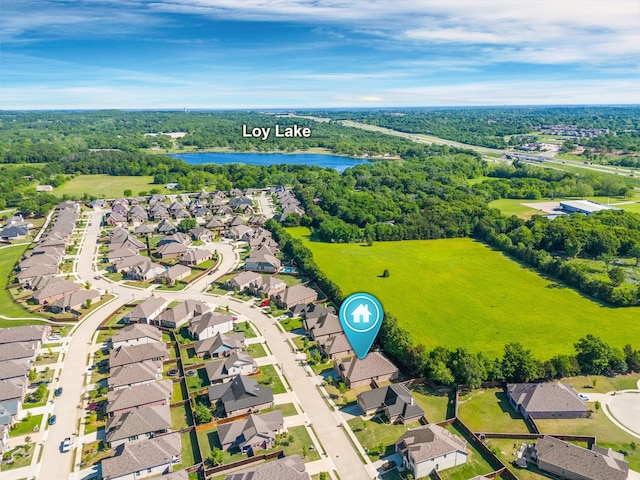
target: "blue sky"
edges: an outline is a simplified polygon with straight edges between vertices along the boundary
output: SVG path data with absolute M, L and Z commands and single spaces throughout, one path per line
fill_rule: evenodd
M 640 3 L 636 0 L 519 0 L 53 0 L 0 0 L 0 109 L 105 108 L 287 108 L 483 105 L 640 103 Z

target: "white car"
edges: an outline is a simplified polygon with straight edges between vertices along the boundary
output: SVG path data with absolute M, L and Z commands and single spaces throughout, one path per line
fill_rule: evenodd
M 581 400 L 586 402 L 590 400 L 589 396 L 585 394 L 579 393 L 578 396 Z
M 60 340 L 61 338 L 61 336 L 57 335 L 52 335 L 47 338 L 50 340 Z
M 65 453 L 70 451 L 71 447 L 71 441 L 70 437 L 66 437 L 62 444 L 62 452 Z

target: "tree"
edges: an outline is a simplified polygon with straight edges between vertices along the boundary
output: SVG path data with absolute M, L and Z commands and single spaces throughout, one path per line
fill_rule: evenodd
M 388 278 L 390 275 L 390 273 L 388 269 L 384 269 L 382 276 L 384 278 Z
M 197 225 L 197 221 L 193 218 L 186 218 L 182 220 L 181 220 L 179 224 L 178 225 L 178 230 L 181 232 L 185 233 L 191 230 L 192 229 L 196 228 Z
M 212 449 L 208 458 L 212 465 L 212 466 L 216 466 L 221 464 L 222 463 L 223 455 L 223 451 L 220 449 L 216 447 L 212 448 Z
M 319 480 L 328 480 L 328 477 L 327 472 L 320 472 L 319 476 Z
M 92 302 L 92 298 L 91 300 L 90 298 L 85 301 L 85 306 L 87 309 L 91 308 Z
M 507 382 L 522 383 L 526 383 L 538 377 L 538 369 L 536 361 L 530 350 L 525 350 L 521 343 L 515 343 L 510 343 L 505 345 L 502 363 L 502 372 Z
M 608 370 L 612 357 L 611 347 L 599 338 L 589 334 L 581 338 L 574 345 L 576 352 L 576 358 L 583 374 L 592 375 L 600 374 Z
M 484 359 L 480 356 L 471 354 L 466 349 L 460 348 L 452 353 L 451 369 L 457 383 L 469 385 L 473 389 L 479 388 L 484 380 L 486 380 L 487 376 Z
M 132 196 L 132 191 L 129 189 L 125 189 L 123 193 L 125 197 L 129 197 Z
M 636 372 L 640 371 L 640 350 L 634 350 L 630 344 L 624 346 L 623 350 L 625 357 L 625 361 L 628 367 L 629 371 Z
M 37 371 L 34 369 L 29 370 L 28 379 L 32 382 L 36 380 L 37 376 Z
M 348 390 L 348 388 L 344 382 L 340 382 L 338 385 L 338 389 L 340 393 L 341 394 L 345 394 Z
M 212 415 L 210 410 L 207 406 L 200 402 L 197 402 L 195 408 L 194 415 L 197 423 L 202 424 L 207 423 L 211 421 Z
M 612 268 L 608 271 L 608 275 L 611 281 L 614 286 L 619 286 L 625 281 L 626 277 L 625 273 L 623 268 L 617 266 Z

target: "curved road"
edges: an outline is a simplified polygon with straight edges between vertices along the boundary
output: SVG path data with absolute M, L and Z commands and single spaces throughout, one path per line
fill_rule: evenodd
M 73 441 L 84 412 L 80 400 L 86 392 L 87 363 L 94 333 L 102 321 L 117 308 L 134 299 L 142 299 L 150 297 L 155 287 L 142 290 L 113 283 L 104 279 L 95 280 L 94 259 L 103 211 L 93 211 L 78 253 L 77 268 L 77 278 L 83 282 L 88 281 L 95 287 L 117 296 L 85 318 L 72 332 L 59 383 L 54 386 L 64 386 L 64 394 L 55 404 L 53 412 L 57 416 L 58 422 L 47 430 L 42 462 L 31 470 L 41 480 L 56 480 L 77 477 L 77 473 L 71 475 L 75 454 L 61 454 L 60 446 L 64 438 L 71 436 Z M 205 301 L 229 308 L 257 325 L 286 375 L 295 396 L 310 420 L 319 439 L 327 453 L 326 462 L 340 472 L 341 478 L 345 480 L 373 479 L 376 474 L 372 467 L 365 467 L 346 435 L 338 425 L 342 420 L 339 415 L 327 406 L 317 389 L 315 379 L 308 376 L 273 319 L 263 315 L 259 309 L 225 296 L 214 296 L 203 293 L 214 277 L 206 275 L 181 292 L 164 292 L 160 294 L 170 301 L 192 299 Z M 239 259 L 231 243 L 222 242 L 214 245 L 224 259 L 216 272 L 216 278 L 234 269 Z M 265 197 L 260 203 L 265 210 L 271 207 Z

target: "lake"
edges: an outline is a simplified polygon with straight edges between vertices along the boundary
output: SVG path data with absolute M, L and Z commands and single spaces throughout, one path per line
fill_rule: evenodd
M 267 166 L 277 164 L 294 164 L 324 167 L 325 168 L 332 168 L 341 172 L 347 168 L 369 162 L 365 160 L 338 156 L 318 154 L 290 154 L 268 153 L 195 153 L 171 154 L 170 157 L 181 159 L 187 163 L 196 165 L 201 164 L 207 164 L 211 163 L 220 165 L 234 163 L 238 163 Z

